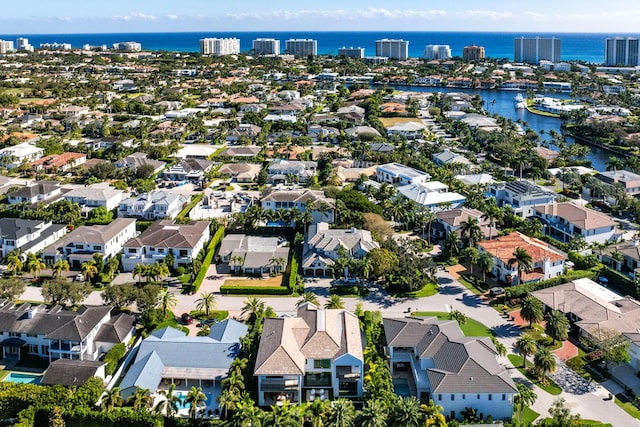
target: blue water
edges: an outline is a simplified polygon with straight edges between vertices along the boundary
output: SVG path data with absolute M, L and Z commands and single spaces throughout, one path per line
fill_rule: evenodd
M 40 384 L 41 379 L 43 375 L 35 375 L 12 372 L 3 379 L 3 382 L 10 382 L 24 384 Z
M 190 408 L 191 404 L 186 402 L 187 394 L 185 393 L 179 392 L 178 391 L 177 396 L 179 399 L 178 408 L 181 409 L 186 409 Z M 212 407 L 212 403 L 214 403 L 212 397 L 212 393 L 205 393 L 206 398 L 207 398 L 204 403 L 208 407 Z
M 408 380 L 404 378 L 397 378 L 392 380 L 392 382 L 394 389 L 395 394 L 402 397 L 408 397 L 412 396 L 410 388 L 408 382 Z
M 580 60 L 592 63 L 602 63 L 604 59 L 604 38 L 619 36 L 624 37 L 631 36 L 638 37 L 638 34 L 615 33 L 524 33 L 502 32 L 311 32 L 286 32 L 262 31 L 260 32 L 201 32 L 179 33 L 132 33 L 110 34 L 40 34 L 0 35 L 0 39 L 14 40 L 18 37 L 27 37 L 32 45 L 36 47 L 46 42 L 70 43 L 77 48 L 86 44 L 111 46 L 114 42 L 136 41 L 142 44 L 143 49 L 194 52 L 199 51 L 199 39 L 206 37 L 236 37 L 240 39 L 242 52 L 251 50 L 252 40 L 260 37 L 280 39 L 282 51 L 286 40 L 292 38 L 310 38 L 318 40 L 318 54 L 337 54 L 339 48 L 344 46 L 364 47 L 366 56 L 375 56 L 375 40 L 383 38 L 399 38 L 409 41 L 409 56 L 414 57 L 421 57 L 426 44 L 450 44 L 453 56 L 461 56 L 463 47 L 472 44 L 484 46 L 488 57 L 513 59 L 514 38 L 522 36 L 529 37 L 559 37 L 562 41 L 562 60 Z

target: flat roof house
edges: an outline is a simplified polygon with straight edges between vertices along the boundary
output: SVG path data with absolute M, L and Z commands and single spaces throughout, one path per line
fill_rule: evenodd
M 377 166 L 376 173 L 377 181 L 382 183 L 383 182 L 399 186 L 419 183 L 428 181 L 432 177 L 427 173 L 395 162 Z
M 544 191 L 541 187 L 530 183 L 526 181 L 514 181 L 503 183 L 497 183 L 490 186 L 486 195 L 495 198 L 500 207 L 507 205 L 511 206 L 516 214 L 524 218 L 533 216 L 533 206 L 547 205 L 552 203 L 556 198 L 555 194 Z
M 288 210 L 296 208 L 302 213 L 306 212 L 307 208 L 311 208 L 312 218 L 312 223 L 323 222 L 333 223 L 335 218 L 335 199 L 329 198 L 325 196 L 323 190 L 299 189 L 293 190 L 274 190 L 262 198 L 261 205 L 264 210 L 275 211 L 282 209 Z
M 612 185 L 619 185 L 623 187 L 626 194 L 633 196 L 640 195 L 640 175 L 635 173 L 624 170 L 620 171 L 604 171 L 597 174 L 596 177 L 603 182 Z

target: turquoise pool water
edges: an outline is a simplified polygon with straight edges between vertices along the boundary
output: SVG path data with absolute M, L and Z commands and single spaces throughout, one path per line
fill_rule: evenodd
M 397 378 L 392 380 L 392 381 L 394 388 L 395 394 L 398 395 L 402 397 L 408 397 L 412 396 L 408 381 L 407 379 L 403 378 Z
M 179 392 L 178 391 L 177 396 L 180 400 L 178 404 L 178 408 L 181 409 L 190 408 L 191 404 L 186 402 L 187 394 L 185 393 Z M 205 403 L 207 407 L 211 407 L 212 403 L 212 393 L 204 393 L 207 398 L 206 402 Z
M 12 372 L 3 379 L 3 382 L 23 383 L 34 384 L 40 384 L 41 379 L 43 375 L 39 375 L 23 373 Z

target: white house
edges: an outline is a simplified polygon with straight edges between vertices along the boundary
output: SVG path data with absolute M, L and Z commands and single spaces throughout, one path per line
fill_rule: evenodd
M 293 177 L 296 181 L 305 182 L 315 175 L 317 167 L 317 162 L 309 161 L 292 161 L 280 159 L 274 161 L 268 166 L 267 171 L 270 183 L 281 183 L 289 181 L 289 177 Z
M 145 193 L 125 199 L 120 204 L 118 210 L 118 217 L 135 218 L 150 220 L 170 218 L 172 219 L 176 217 L 185 203 L 188 203 L 188 199 L 182 195 L 170 193 L 163 191 L 153 191 L 149 193 Z
M 66 225 L 62 224 L 53 224 L 50 222 L 39 220 L 30 220 L 10 218 L 2 218 L 0 221 L 0 255 L 4 258 L 12 251 L 18 249 L 25 254 L 39 252 L 59 239 L 66 234 L 68 230 Z
M 8 198 L 9 204 L 33 204 L 41 202 L 51 203 L 61 199 L 62 197 L 62 190 L 58 182 L 42 181 L 38 181 L 28 186 L 20 188 L 8 194 Z
M 264 273 L 281 272 L 286 270 L 290 248 L 287 240 L 281 237 L 272 237 L 250 236 L 243 234 L 228 234 L 223 240 L 217 254 L 218 260 L 229 265 L 234 271 L 249 274 L 259 275 Z
M 82 207 L 90 209 L 102 206 L 103 207 L 110 211 L 118 207 L 124 196 L 124 191 L 116 189 L 112 187 L 105 187 L 104 184 L 96 184 L 85 187 L 76 188 L 64 194 L 64 199 L 78 204 Z
M 384 182 L 398 186 L 412 184 L 429 181 L 431 177 L 428 173 L 394 162 L 377 166 L 376 171 L 377 182 Z
M 5 164 L 8 169 L 14 168 L 19 166 L 24 162 L 32 162 L 40 158 L 44 155 L 44 149 L 37 147 L 33 144 L 26 142 L 20 144 L 0 149 L 0 163 Z
M 516 214 L 524 218 L 533 216 L 533 206 L 547 205 L 552 203 L 556 198 L 555 194 L 545 191 L 540 187 L 525 181 L 513 181 L 504 183 L 497 183 L 490 186 L 486 195 L 495 198 L 500 207 L 507 205 L 511 206 Z
M 607 243 L 618 240 L 618 224 L 607 215 L 571 202 L 564 202 L 534 207 L 534 217 L 540 219 L 546 227 L 545 228 L 546 233 L 559 240 L 566 242 L 578 237 L 582 237 L 587 244 L 598 243 Z
M 398 188 L 398 193 L 410 200 L 425 207 L 433 212 L 460 207 L 465 204 L 466 198 L 457 192 L 448 192 L 448 186 L 438 181 L 431 181 L 429 182 L 420 182 L 413 184 L 405 185 Z
M 296 208 L 302 213 L 306 212 L 307 208 L 311 208 L 312 218 L 312 223 L 323 222 L 333 223 L 335 219 L 335 200 L 325 196 L 323 191 L 319 190 L 300 189 L 294 190 L 274 190 L 261 199 L 261 204 L 262 208 L 267 211 L 276 211 L 280 209 L 290 210 Z

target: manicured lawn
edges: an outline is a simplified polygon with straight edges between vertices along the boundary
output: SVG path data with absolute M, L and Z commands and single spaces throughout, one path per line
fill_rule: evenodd
M 1 369 L 0 370 L 0 381 L 4 379 L 4 378 L 8 373 L 9 372 Z
M 532 336 L 539 344 L 547 347 L 551 351 L 557 350 L 562 346 L 562 342 L 558 341 L 554 343 L 552 338 L 547 336 L 542 325 L 534 324 L 532 328 L 524 328 L 522 333 L 526 333 Z
M 461 329 L 466 336 L 492 336 L 492 331 L 483 324 L 471 318 L 468 318 L 464 325 L 461 325 Z M 430 317 L 436 317 L 442 320 L 450 320 L 449 313 L 443 312 L 416 312 L 412 313 L 413 316 Z
M 539 417 L 539 414 L 533 410 L 527 407 L 525 407 L 525 408 L 522 412 L 522 425 L 529 425 L 533 423 L 533 421 Z
M 212 310 L 209 314 L 209 319 L 215 319 L 219 321 L 225 320 L 229 316 L 229 312 L 225 310 Z M 207 318 L 203 310 L 194 310 L 189 313 L 191 317 L 195 320 L 206 320 Z
M 179 282 L 180 281 L 182 285 L 189 285 L 190 283 L 191 275 L 190 273 L 186 273 L 178 277 Z
M 228 279 L 225 280 L 224 285 L 229 286 L 262 286 L 277 287 L 282 285 L 282 275 L 276 275 L 278 276 L 271 277 L 264 279 L 236 278 Z
M 423 289 L 407 294 L 411 297 L 419 298 L 428 297 L 435 295 L 439 292 L 438 286 L 434 284 L 428 284 Z
M 624 394 L 619 394 L 615 396 L 615 403 L 626 412 L 631 416 L 637 419 L 640 419 L 640 410 L 636 406 L 632 404 Z
M 508 357 L 512 364 L 524 375 L 535 384 L 542 389 L 550 394 L 555 395 L 559 395 L 562 391 L 560 387 L 551 380 L 552 379 L 547 378 L 548 385 L 541 383 L 535 376 L 531 375 L 529 371 L 522 368 L 522 364 L 523 360 L 521 356 L 514 354 L 508 354 Z M 532 365 L 529 358 L 527 360 L 527 367 L 531 367 Z
M 469 290 L 473 293 L 477 295 L 480 295 L 484 293 L 484 291 L 476 286 L 472 281 L 468 280 L 470 278 L 467 276 L 459 276 L 458 281 L 462 284 Z

